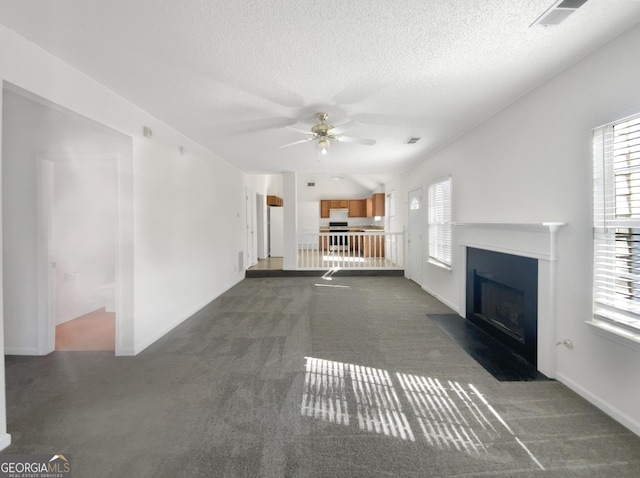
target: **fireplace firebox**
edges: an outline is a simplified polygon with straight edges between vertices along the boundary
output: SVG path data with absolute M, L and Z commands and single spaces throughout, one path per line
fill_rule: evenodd
M 537 365 L 537 311 L 538 263 L 537 259 L 468 247 L 467 252 L 466 297 L 466 318 L 478 326 L 535 366 Z

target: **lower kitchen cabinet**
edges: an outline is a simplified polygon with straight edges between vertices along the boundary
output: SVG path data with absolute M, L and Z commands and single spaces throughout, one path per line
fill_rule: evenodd
M 364 257 L 384 257 L 384 247 L 385 239 L 384 235 L 351 235 L 350 249 L 355 252 L 357 252 Z
M 367 236 L 364 236 L 364 244 L 363 248 L 362 253 L 364 257 L 384 257 L 384 247 L 385 239 L 384 235 L 371 235 Z

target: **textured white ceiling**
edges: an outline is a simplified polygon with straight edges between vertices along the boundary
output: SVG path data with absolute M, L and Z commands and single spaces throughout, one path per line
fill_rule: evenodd
M 590 0 L 558 27 L 528 26 L 554 2 L 550 0 L 350 0 L 271 0 L 267 2 L 235 0 L 0 0 L 0 22 L 112 89 L 246 172 L 317 171 L 345 174 L 364 173 L 383 175 L 401 172 L 631 26 L 640 22 L 640 2 L 632 0 Z M 313 142 L 280 149 L 276 147 L 305 137 L 284 127 L 297 121 L 312 125 L 316 111 L 329 111 L 331 121 L 355 120 L 345 135 L 377 139 L 374 146 L 339 143 L 332 145 L 331 158 L 318 163 Z M 412 135 L 423 138 L 415 145 L 403 144 Z

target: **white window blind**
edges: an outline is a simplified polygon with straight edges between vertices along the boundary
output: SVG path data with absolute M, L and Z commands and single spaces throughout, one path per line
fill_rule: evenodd
M 595 321 L 601 321 L 630 333 L 640 334 L 640 115 L 594 129 L 593 136 L 594 179 L 594 279 L 593 292 Z
M 451 176 L 430 185 L 428 190 L 429 196 L 428 220 L 429 226 L 429 255 L 431 260 L 446 266 L 451 266 Z

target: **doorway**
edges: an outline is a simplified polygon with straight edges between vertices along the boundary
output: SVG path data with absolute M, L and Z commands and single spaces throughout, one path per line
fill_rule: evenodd
M 408 246 L 407 277 L 422 286 L 422 189 L 422 187 L 409 191 L 409 204 L 407 242 Z
M 266 203 L 264 195 L 256 193 L 256 221 L 257 229 L 256 227 L 257 247 L 257 258 L 258 260 L 267 258 L 268 253 L 267 246 L 265 236 L 266 238 L 266 219 L 265 215 Z
M 133 270 L 133 138 L 4 81 L 2 108 L 2 162 L 3 306 L 5 353 L 11 355 L 45 355 L 55 350 L 55 324 L 107 307 L 114 308 L 115 338 L 110 338 L 110 349 L 117 355 L 134 355 Z M 101 200 L 110 202 L 112 208 L 107 222 L 104 210 L 96 211 L 83 219 L 91 228 L 70 233 L 71 229 L 61 227 L 70 216 L 53 212 L 54 199 L 60 197 L 55 191 L 56 177 L 62 164 L 67 169 L 57 182 L 67 194 L 89 180 L 84 167 L 109 168 L 109 193 L 104 192 L 105 177 L 94 178 L 93 189 L 103 191 Z M 109 239 L 112 252 L 86 252 L 87 240 L 95 240 L 98 228 L 93 222 L 98 219 L 110 225 L 109 232 L 100 227 L 100 234 Z M 59 264 L 53 247 L 55 242 L 82 249 L 84 256 Z M 67 211 L 84 206 L 85 200 L 72 195 L 65 198 Z M 108 273 L 97 276 L 85 266 L 109 262 Z M 56 292 L 56 281 L 70 287 L 74 296 L 84 298 L 72 301 L 66 292 Z M 59 238 L 54 241 L 54 227 L 60 227 Z M 56 305 L 56 295 L 66 299 Z
M 49 303 L 49 336 L 55 337 L 54 347 L 55 351 L 115 351 L 116 316 L 115 312 L 116 214 L 117 154 L 75 154 L 39 155 L 41 174 L 40 195 L 41 217 L 44 222 L 43 248 L 47 256 L 42 265 L 42 273 L 46 275 Z
M 257 227 L 256 220 L 256 193 L 248 188 L 246 190 L 246 217 L 247 225 L 246 223 L 247 241 L 247 269 L 257 263 L 257 236 L 256 231 Z

